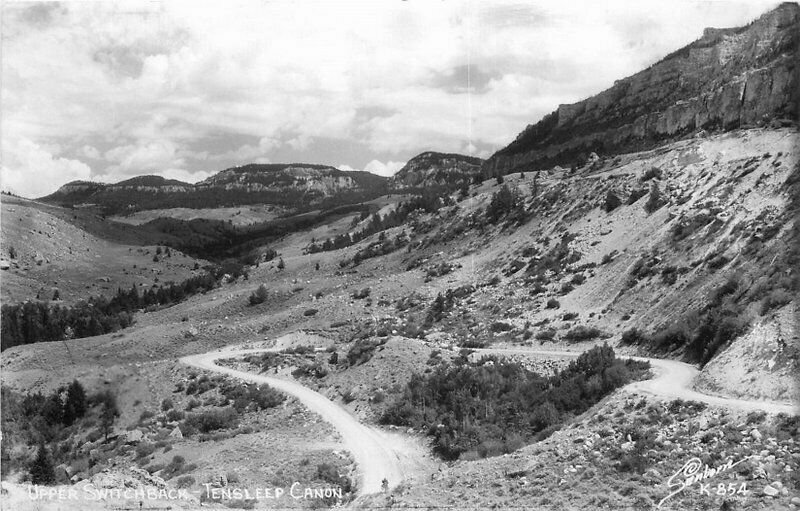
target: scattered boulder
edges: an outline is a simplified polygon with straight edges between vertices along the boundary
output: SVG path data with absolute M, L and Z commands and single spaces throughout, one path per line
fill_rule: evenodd
M 132 444 L 141 442 L 144 436 L 142 431 L 138 429 L 134 429 L 126 433 L 126 443 Z
M 771 485 L 768 485 L 764 487 L 763 491 L 764 495 L 768 496 L 773 497 L 777 496 L 780 492 L 779 490 L 775 488 Z

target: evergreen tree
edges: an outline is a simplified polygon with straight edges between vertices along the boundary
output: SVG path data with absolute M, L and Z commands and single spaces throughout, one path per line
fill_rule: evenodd
M 285 269 L 285 265 L 284 261 L 281 257 L 277 266 L 278 269 L 281 270 Z
M 98 396 L 101 407 L 100 418 L 100 427 L 106 441 L 112 431 L 115 419 L 120 415 L 115 396 L 110 391 L 106 390 Z
M 84 388 L 77 380 L 75 380 L 67 387 L 67 396 L 64 408 L 64 425 L 70 425 L 85 415 L 87 409 L 86 394 Z
M 55 473 L 53 463 L 43 441 L 39 445 L 37 455 L 30 467 L 29 471 L 31 480 L 32 483 L 36 485 L 50 485 L 55 483 Z
M 643 208 L 649 213 L 647 214 L 652 213 L 660 208 L 663 204 L 661 197 L 661 193 L 659 187 L 657 183 L 652 183 L 650 190 L 649 197 Z

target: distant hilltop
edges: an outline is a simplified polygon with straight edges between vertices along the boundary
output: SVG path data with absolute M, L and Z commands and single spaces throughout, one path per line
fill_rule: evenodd
M 475 175 L 480 173 L 483 160 L 479 158 L 459 154 L 430 152 L 421 153 L 410 160 L 390 180 L 392 187 L 398 189 L 440 187 L 452 188 L 460 186 L 462 182 L 470 182 Z
M 85 204 L 91 204 L 110 214 L 128 213 L 142 210 L 177 207 L 200 208 L 235 206 L 250 204 L 270 204 L 290 206 L 302 205 L 309 208 L 327 202 L 335 203 L 368 200 L 383 194 L 387 188 L 387 179 L 365 172 L 345 172 L 330 166 L 310 164 L 252 164 L 221 171 L 201 182 L 192 184 L 151 175 L 139 176 L 114 184 L 107 184 L 83 181 L 76 181 L 65 184 L 54 193 L 39 200 L 68 207 L 79 207 Z

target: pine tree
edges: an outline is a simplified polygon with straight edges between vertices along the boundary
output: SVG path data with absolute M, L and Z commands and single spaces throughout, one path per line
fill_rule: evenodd
M 113 428 L 113 424 L 116 417 L 120 415 L 115 396 L 108 390 L 99 395 L 99 400 L 102 407 L 100 415 L 100 428 L 107 442 L 108 438 Z
M 279 270 L 283 270 L 285 268 L 285 264 L 283 258 L 282 260 L 282 256 L 279 260 L 277 267 Z
M 72 425 L 76 420 L 84 416 L 87 408 L 86 395 L 84 388 L 77 380 L 75 380 L 67 387 L 67 397 L 64 409 L 64 425 Z
M 648 214 L 652 213 L 660 208 L 663 204 L 661 197 L 661 193 L 657 183 L 652 183 L 650 190 L 649 197 L 644 207 Z
M 50 485 L 55 483 L 55 473 L 53 464 L 43 440 L 39 445 L 37 455 L 30 467 L 29 471 L 31 480 L 32 483 L 36 485 Z

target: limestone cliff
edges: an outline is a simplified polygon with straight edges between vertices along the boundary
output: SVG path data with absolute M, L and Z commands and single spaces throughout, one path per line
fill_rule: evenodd
M 798 45 L 800 38 L 800 6 L 795 3 L 785 3 L 744 27 L 725 29 L 706 29 L 701 38 L 633 76 L 617 81 L 614 86 L 590 98 L 571 105 L 563 105 L 534 125 L 530 125 L 510 144 L 487 160 L 483 168 L 484 175 L 549 167 L 556 164 L 572 164 L 584 154 L 594 151 L 601 155 L 639 150 L 699 130 L 729 130 L 744 126 L 769 123 L 784 124 L 797 122 L 800 91 Z

